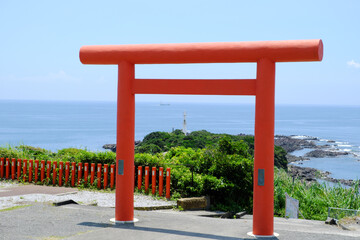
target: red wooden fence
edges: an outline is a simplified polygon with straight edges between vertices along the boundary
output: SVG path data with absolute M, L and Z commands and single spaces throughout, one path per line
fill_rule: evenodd
M 73 187 L 83 184 L 85 185 L 89 184 L 93 185 L 95 181 L 95 171 L 96 173 L 96 185 L 98 189 L 105 189 L 109 188 L 113 189 L 115 186 L 115 165 L 102 164 L 88 163 L 79 163 L 71 162 L 71 168 L 69 162 L 65 162 L 65 170 L 64 167 L 64 162 L 60 161 L 59 164 L 56 162 L 47 161 L 45 167 L 45 161 L 41 160 L 39 165 L 39 160 L 25 159 L 24 160 L 12 158 L 10 162 L 10 158 L 0 158 L 0 180 L 5 179 L 10 179 L 19 181 L 30 182 L 49 184 L 61 186 L 65 185 L 66 186 L 70 185 Z M 166 168 L 166 176 L 164 176 L 164 169 L 160 166 L 158 173 L 156 167 L 152 167 L 150 172 L 149 166 L 145 166 L 145 173 L 142 172 L 143 167 L 139 166 L 136 172 L 137 180 L 137 186 L 138 190 L 142 189 L 143 183 L 145 192 L 148 193 L 150 184 L 149 179 L 151 173 L 151 184 L 152 194 L 155 195 L 157 187 L 159 196 L 163 196 L 164 183 L 164 177 L 166 177 L 166 181 L 165 194 L 166 198 L 170 198 L 170 168 Z M 69 182 L 69 177 L 71 178 L 71 182 Z M 45 176 L 45 170 L 46 172 L 46 179 Z

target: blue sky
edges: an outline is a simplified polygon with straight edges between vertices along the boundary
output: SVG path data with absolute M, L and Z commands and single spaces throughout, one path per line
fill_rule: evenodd
M 324 43 L 324 58 L 322 62 L 293 63 L 276 63 L 276 104 L 319 104 L 342 105 L 360 105 L 360 1 L 259 1 L 214 1 L 210 0 L 152 1 L 34 1 L 1 0 L 0 5 L 1 46 L 0 51 L 0 99 L 59 100 L 83 100 L 116 101 L 117 73 L 116 66 L 81 65 L 78 55 L 81 45 L 131 44 L 146 43 L 220 42 L 271 40 L 314 39 L 322 39 Z M 136 77 L 143 78 L 255 78 L 256 68 L 255 64 L 198 64 L 194 65 L 136 65 Z M 173 102 L 177 101 L 226 102 L 253 103 L 254 97 L 138 95 L 137 101 Z

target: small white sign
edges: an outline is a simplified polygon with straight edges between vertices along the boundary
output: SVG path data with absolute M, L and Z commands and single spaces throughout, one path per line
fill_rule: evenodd
M 299 208 L 299 200 L 295 199 L 291 197 L 286 193 L 285 194 L 286 198 L 285 209 L 285 217 L 289 218 L 293 218 L 297 219 L 298 218 Z

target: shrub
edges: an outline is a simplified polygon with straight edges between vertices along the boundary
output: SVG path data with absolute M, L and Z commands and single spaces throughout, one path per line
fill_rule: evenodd
M 251 212 L 252 200 L 252 184 L 253 161 L 249 152 L 249 149 L 246 143 L 233 141 L 229 138 L 225 137 L 220 139 L 219 144 L 215 146 L 202 149 L 194 149 L 182 147 L 171 148 L 163 157 L 160 163 L 165 166 L 169 166 L 172 168 L 171 187 L 183 197 L 206 195 L 210 196 L 212 203 L 223 210 L 225 210 L 224 206 L 230 206 L 235 211 L 246 209 Z M 151 155 L 146 156 L 149 159 Z
M 6 146 L 8 147 L 1 147 L 0 150 L 0 157 L 12 159 L 13 158 L 24 158 L 25 155 L 21 152 L 10 146 Z
M 219 144 L 221 152 L 232 155 L 236 153 L 242 155 L 247 158 L 252 158 L 254 154 L 254 137 L 249 135 L 240 135 L 218 134 L 211 133 L 204 130 L 191 132 L 189 135 L 185 135 L 181 130 L 176 130 L 171 133 L 163 132 L 154 132 L 147 135 L 142 142 L 135 147 L 135 153 L 148 153 L 155 154 L 157 153 L 171 151 L 172 148 L 180 147 L 196 149 L 205 149 Z M 286 169 L 287 165 L 286 152 L 281 147 L 275 146 L 274 153 L 274 158 L 275 166 Z
M 147 144 L 143 146 L 140 146 L 137 148 L 137 152 L 140 153 L 149 153 L 153 154 L 161 152 L 162 150 L 159 146 L 152 143 L 151 144 Z

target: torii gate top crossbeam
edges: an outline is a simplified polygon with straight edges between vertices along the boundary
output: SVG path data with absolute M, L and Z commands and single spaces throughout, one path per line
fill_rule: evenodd
M 80 59 L 83 64 L 117 64 L 124 61 L 134 64 L 170 64 L 193 63 L 217 63 L 252 62 L 256 62 L 263 58 L 276 62 L 321 61 L 323 56 L 323 45 L 320 39 L 314 40 L 297 40 L 275 41 L 234 42 L 210 43 L 192 43 L 170 44 L 142 44 L 120 45 L 111 45 L 83 46 L 80 50 Z

